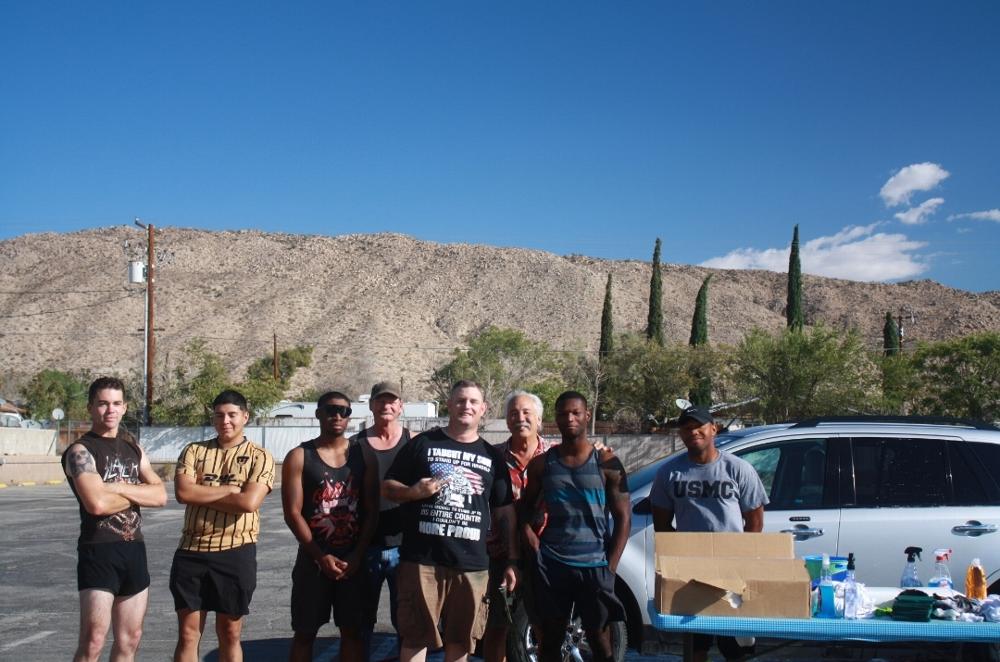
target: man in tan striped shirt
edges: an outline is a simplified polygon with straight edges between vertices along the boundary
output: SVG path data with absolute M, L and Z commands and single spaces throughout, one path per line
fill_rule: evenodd
M 256 583 L 256 546 L 259 530 L 259 508 L 273 485 L 275 466 L 271 454 L 248 440 L 242 433 L 250 415 L 246 398 L 235 390 L 221 392 L 213 402 L 213 424 L 219 436 L 208 441 L 192 443 L 185 447 L 178 460 L 175 477 L 175 494 L 178 501 L 186 505 L 182 537 L 171 568 L 170 583 L 179 622 L 179 634 L 174 656 L 175 662 L 195 662 L 207 612 L 215 612 L 220 662 L 237 662 L 243 659 L 240 641 L 242 620 L 248 609 Z

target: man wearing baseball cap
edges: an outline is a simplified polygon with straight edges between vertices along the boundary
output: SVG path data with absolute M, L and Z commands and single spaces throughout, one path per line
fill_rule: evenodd
M 650 494 L 654 528 L 658 532 L 760 532 L 763 528 L 763 508 L 769 502 L 764 486 L 752 465 L 732 454 L 717 449 L 715 445 L 716 424 L 708 409 L 689 405 L 681 414 L 677 422 L 680 436 L 688 452 L 679 454 L 662 466 L 654 479 Z M 748 651 L 740 646 L 734 638 L 719 636 L 716 643 L 726 660 L 742 660 Z M 714 638 L 710 635 L 694 635 L 695 660 L 705 660 Z
M 366 556 L 367 580 L 362 597 L 364 621 L 362 635 L 365 640 L 365 659 L 369 659 L 372 633 L 377 620 L 378 607 L 383 583 L 388 585 L 389 591 L 391 624 L 396 628 L 397 584 L 396 580 L 402 531 L 401 511 L 399 504 L 379 496 L 379 517 L 376 532 L 367 549 Z M 359 432 L 351 438 L 351 443 L 360 445 L 367 457 L 373 458 L 378 467 L 378 483 L 380 484 L 399 451 L 409 443 L 411 436 L 410 431 L 398 422 L 403 410 L 402 389 L 398 383 L 383 380 L 373 386 L 368 404 L 373 416 L 373 425 Z

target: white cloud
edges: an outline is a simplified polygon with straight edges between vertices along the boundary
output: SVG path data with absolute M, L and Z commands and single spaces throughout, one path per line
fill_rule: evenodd
M 966 218 L 976 220 L 984 220 L 1000 222 L 1000 209 L 995 208 L 990 210 L 981 211 L 951 215 L 947 218 L 950 221 Z
M 925 223 L 930 216 L 934 214 L 939 206 L 944 203 L 944 198 L 931 198 L 920 204 L 919 206 L 910 208 L 905 211 L 894 214 L 894 217 L 904 224 L 911 225 L 916 225 Z
M 929 267 L 915 251 L 925 247 L 927 242 L 914 241 L 901 234 L 874 233 L 879 223 L 866 226 L 849 226 L 832 236 L 822 237 L 804 243 L 800 248 L 800 259 L 803 272 L 815 275 L 863 281 L 883 281 L 911 278 L 926 272 Z M 761 269 L 779 272 L 787 272 L 790 248 L 772 248 L 760 250 L 742 247 L 725 255 L 702 262 L 700 266 L 727 269 Z
M 880 195 L 887 207 L 892 207 L 908 203 L 913 193 L 919 191 L 928 191 L 936 187 L 940 182 L 949 177 L 950 173 L 937 164 L 928 162 L 908 165 L 897 172 L 884 184 L 880 191 Z

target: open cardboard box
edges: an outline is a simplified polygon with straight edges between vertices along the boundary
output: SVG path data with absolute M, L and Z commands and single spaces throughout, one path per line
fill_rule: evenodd
M 777 617 L 810 618 L 810 579 L 802 560 L 795 558 L 792 534 L 736 533 L 673 533 L 656 533 L 656 575 L 655 600 L 658 611 L 665 614 L 752 617 Z

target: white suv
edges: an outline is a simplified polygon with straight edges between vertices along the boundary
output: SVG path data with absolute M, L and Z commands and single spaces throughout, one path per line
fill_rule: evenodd
M 934 548 L 951 548 L 954 552 L 949 566 L 957 589 L 963 590 L 965 570 L 974 556 L 982 559 L 992 594 L 1000 590 L 1000 428 L 962 420 L 904 417 L 818 418 L 820 419 L 719 433 L 716 446 L 749 461 L 757 469 L 769 494 L 770 504 L 765 508 L 764 531 L 794 533 L 797 557 L 827 552 L 832 555 L 856 554 L 858 580 L 870 586 L 897 586 L 906 560 L 903 550 L 910 545 L 924 548 L 923 561 L 918 565 L 923 582 L 930 580 Z M 650 621 L 646 609 L 655 585 L 653 531 L 648 497 L 651 483 L 665 457 L 629 476 L 633 513 L 631 534 L 618 570 L 617 590 L 629 612 L 627 627 L 629 646 L 640 649 Z

